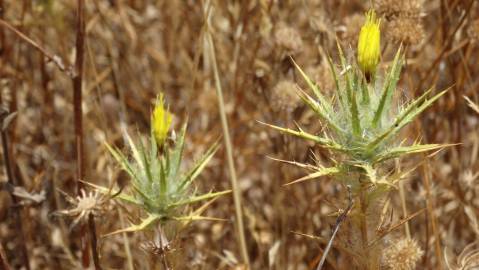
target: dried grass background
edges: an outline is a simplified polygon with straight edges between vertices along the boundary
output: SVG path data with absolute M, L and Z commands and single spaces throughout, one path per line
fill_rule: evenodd
M 293 127 L 296 120 L 311 131 L 321 131 L 321 125 L 293 93 L 294 84 L 304 85 L 292 65 L 289 55 L 326 91 L 333 91 L 334 87 L 326 62 L 327 53 L 336 59 L 336 37 L 349 54 L 354 57 L 357 36 L 366 10 L 373 6 L 382 16 L 382 63 L 388 64 L 402 40 L 406 47 L 407 65 L 400 80 L 398 99 L 403 100 L 417 96 L 430 87 L 440 90 L 453 85 L 449 93 L 424 114 L 404 135 L 431 143 L 460 143 L 442 151 L 428 160 L 404 183 L 408 213 L 428 208 L 409 222 L 411 234 L 425 253 L 416 269 L 447 269 L 446 261 L 460 269 L 466 259 L 460 253 L 479 238 L 479 213 L 478 114 L 468 107 L 464 95 L 477 103 L 479 82 L 479 2 L 472 0 L 345 1 L 339 0 L 254 0 L 232 1 L 212 0 L 211 5 L 211 26 L 234 150 L 235 163 L 243 201 L 246 237 L 252 269 L 315 269 L 326 243 L 293 232 L 329 238 L 335 219 L 331 214 L 347 204 L 345 190 L 327 178 L 286 187 L 282 185 L 303 175 L 302 171 L 272 160 L 268 156 L 311 163 L 311 151 L 327 161 L 327 151 L 280 134 L 260 125 L 258 121 Z M 175 128 L 188 119 L 189 125 L 186 140 L 186 159 L 191 161 L 210 146 L 222 133 L 212 67 L 204 34 L 206 6 L 203 1 L 85 0 L 86 37 L 83 98 L 85 152 L 87 156 L 86 181 L 106 186 L 127 180 L 104 147 L 103 141 L 122 147 L 121 128 L 148 133 L 152 105 L 159 92 L 163 91 L 174 117 Z M 24 194 L 15 205 L 5 188 L 0 193 L 0 238 L 5 256 L 14 269 L 19 269 L 23 262 L 18 254 L 21 243 L 12 217 L 14 212 L 21 212 L 26 244 L 32 269 L 68 269 L 78 266 L 80 252 L 77 230 L 68 231 L 70 220 L 52 215 L 53 211 L 69 207 L 57 189 L 74 194 L 76 185 L 72 86 L 70 78 L 30 45 L 0 24 L 0 86 L 2 107 L 19 113 L 9 129 L 15 174 L 28 195 L 39 195 L 37 202 Z M 227 222 L 196 222 L 177 239 L 171 239 L 174 250 L 168 256 L 175 269 L 240 269 L 241 258 L 234 225 L 234 208 L 232 196 L 223 196 L 206 211 L 209 216 L 224 218 Z M 0 0 L 0 17 L 69 65 L 75 62 L 76 2 L 66 0 Z M 198 182 L 201 191 L 231 189 L 225 150 L 222 146 Z M 130 220 L 137 222 L 139 212 L 112 202 L 101 216 L 96 218 L 98 234 L 102 235 L 122 227 Z M 123 235 L 99 239 L 102 266 L 106 269 L 128 269 Z M 138 247 L 149 236 L 140 233 L 128 235 L 135 269 L 148 269 L 148 255 Z M 334 248 L 328 259 L 327 269 L 348 269 L 349 256 Z M 390 194 L 393 224 L 403 217 L 398 191 Z M 404 161 L 412 166 L 421 160 L 421 155 Z M 6 188 L 7 175 L 2 169 L 0 182 Z M 402 226 L 394 233 L 403 234 Z

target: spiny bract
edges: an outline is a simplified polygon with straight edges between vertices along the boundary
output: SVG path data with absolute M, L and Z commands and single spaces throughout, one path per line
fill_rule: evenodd
M 418 98 L 400 106 L 395 111 L 393 100 L 393 94 L 400 76 L 403 59 L 400 47 L 389 69 L 384 76 L 384 83 L 375 77 L 368 83 L 358 67 L 347 63 L 339 44 L 338 47 L 342 72 L 338 73 L 329 58 L 329 63 L 335 82 L 337 92 L 335 97 L 331 99 L 325 96 L 319 88 L 302 70 L 295 62 L 296 67 L 315 95 L 316 99 L 298 88 L 298 93 L 301 98 L 317 115 L 323 122 L 327 128 L 322 134 L 318 135 L 307 133 L 300 128 L 295 130 L 269 125 L 279 131 L 312 141 L 337 153 L 341 160 L 333 160 L 335 166 L 327 168 L 320 165 L 315 166 L 293 162 L 287 162 L 312 170 L 312 173 L 290 183 L 294 183 L 329 175 L 336 176 L 337 179 L 352 187 L 353 191 L 358 190 L 359 182 L 357 177 L 353 178 L 354 172 L 359 172 L 361 177 L 374 185 L 381 185 L 387 188 L 403 178 L 406 172 L 398 175 L 381 175 L 377 165 L 387 160 L 408 154 L 422 152 L 440 148 L 445 145 L 433 144 L 420 145 L 417 141 L 408 146 L 403 145 L 404 141 L 398 143 L 397 136 L 400 130 L 404 127 L 448 90 L 443 91 L 428 99 L 431 89 L 427 91 Z

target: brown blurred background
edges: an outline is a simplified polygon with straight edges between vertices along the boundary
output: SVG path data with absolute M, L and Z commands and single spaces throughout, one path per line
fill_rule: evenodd
M 272 160 L 268 157 L 312 163 L 311 151 L 321 159 L 327 159 L 327 152 L 313 145 L 278 133 L 261 125 L 257 121 L 292 127 L 298 122 L 311 133 L 321 131 L 321 123 L 300 101 L 294 93 L 295 83 L 307 89 L 292 66 L 290 55 L 328 94 L 333 95 L 334 85 L 326 60 L 328 54 L 337 62 L 336 38 L 354 61 L 358 33 L 366 11 L 372 7 L 382 16 L 382 65 L 388 65 L 401 42 L 405 45 L 406 63 L 396 97 L 400 104 L 432 87 L 439 91 L 452 85 L 452 89 L 403 134 L 412 140 L 418 138 L 427 143 L 459 143 L 430 158 L 404 183 L 408 212 L 413 213 L 431 204 L 434 213 L 425 211 L 410 221 L 411 233 L 425 252 L 417 269 L 439 269 L 445 267 L 445 254 L 449 261 L 461 260 L 460 252 L 479 237 L 477 186 L 478 168 L 478 114 L 468 107 L 464 96 L 478 102 L 479 66 L 479 2 L 471 0 L 392 1 L 274 0 L 212 1 L 208 1 L 178 0 L 137 1 L 129 0 L 85 0 L 85 41 L 83 87 L 83 120 L 86 181 L 106 186 L 125 178 L 103 144 L 105 140 L 122 148 L 121 129 L 148 133 L 151 108 L 157 95 L 163 91 L 174 117 L 175 130 L 188 119 L 185 160 L 187 164 L 206 150 L 222 133 L 211 59 L 205 34 L 207 20 L 213 38 L 234 152 L 234 158 L 242 197 L 246 239 L 252 269 L 314 269 L 326 244 L 293 232 L 329 238 L 335 219 L 331 214 L 346 205 L 344 188 L 326 178 L 286 187 L 282 185 L 303 175 L 301 170 Z M 68 71 L 63 71 L 30 43 L 0 23 L 0 95 L 2 108 L 18 113 L 8 128 L 14 175 L 25 193 L 13 202 L 7 191 L 7 173 L 2 169 L 0 180 L 4 188 L 0 193 L 0 240 L 12 269 L 19 269 L 22 260 L 18 253 L 25 242 L 32 269 L 66 269 L 78 267 L 80 258 L 79 239 L 67 227 L 72 220 L 53 216 L 53 211 L 69 207 L 59 189 L 75 195 L 75 140 L 73 112 L 73 86 Z M 28 37 L 67 68 L 75 63 L 76 2 L 67 0 L 0 0 L 0 18 Z M 171 243 L 174 249 L 169 256 L 174 269 L 240 269 L 241 257 L 236 238 L 233 196 L 223 196 L 208 209 L 207 215 L 226 219 L 226 222 L 198 222 Z M 231 189 L 224 145 L 197 182 L 200 191 Z M 123 235 L 99 239 L 99 248 L 103 269 L 128 269 Z M 112 202 L 106 213 L 96 219 L 99 236 L 123 227 L 120 221 L 137 220 L 139 212 Z M 138 247 L 146 236 L 139 233 L 128 235 L 135 269 L 148 269 L 148 255 Z M 333 248 L 328 269 L 348 269 L 348 256 Z M 402 213 L 397 191 L 390 194 L 395 220 L 401 219 Z M 25 239 L 19 238 L 13 217 L 15 212 L 21 214 Z M 404 160 L 405 167 L 419 161 L 421 156 Z

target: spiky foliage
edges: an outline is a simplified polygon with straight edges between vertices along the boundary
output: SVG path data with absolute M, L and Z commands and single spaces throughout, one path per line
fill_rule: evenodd
M 194 220 L 215 219 L 201 216 L 206 207 L 201 207 L 191 213 L 185 213 L 186 206 L 198 202 L 215 198 L 221 195 L 229 193 L 230 191 L 213 192 L 197 195 L 192 188 L 192 184 L 211 159 L 219 146 L 216 142 L 189 170 L 181 171 L 181 167 L 186 129 L 186 123 L 182 128 L 174 143 L 172 148 L 163 140 L 159 141 L 164 143 L 158 146 L 156 127 L 158 123 L 153 122 L 150 138 L 140 138 L 138 144 L 126 133 L 126 137 L 131 153 L 131 159 L 122 153 L 119 149 L 106 144 L 107 148 L 123 169 L 131 178 L 131 195 L 121 192 L 116 198 L 135 205 L 143 209 L 147 215 L 140 224 L 116 231 L 110 234 L 142 230 L 157 222 L 164 223 L 173 220 L 181 221 L 185 223 Z M 114 194 L 119 191 L 112 191 L 104 187 L 93 185 L 101 192 Z M 166 118 L 162 117 L 166 121 L 170 121 Z
M 326 97 L 319 88 L 303 71 L 295 62 L 296 67 L 303 78 L 314 93 L 316 99 L 298 88 L 298 93 L 302 100 L 311 108 L 327 127 L 322 134 L 317 135 L 308 133 L 302 129 L 294 130 L 271 125 L 269 126 L 282 132 L 311 141 L 338 154 L 333 167 L 326 167 L 301 164 L 302 167 L 312 170 L 311 174 L 292 182 L 294 183 L 317 178 L 321 176 L 329 175 L 352 187 L 353 192 L 357 191 L 360 183 L 371 185 L 370 192 L 385 191 L 405 175 L 390 175 L 379 170 L 381 164 L 388 160 L 409 154 L 427 151 L 444 147 L 439 144 L 421 144 L 417 141 L 410 145 L 404 145 L 404 141 L 398 141 L 398 133 L 417 116 L 448 91 L 446 90 L 428 98 L 432 90 L 427 90 L 420 97 L 405 104 L 397 105 L 393 102 L 393 96 L 399 79 L 403 60 L 400 48 L 382 81 L 375 77 L 368 83 L 357 65 L 347 63 L 340 46 L 338 45 L 339 54 L 342 72 L 338 73 L 330 58 L 329 63 L 336 85 L 336 95 L 333 99 Z M 354 173 L 359 173 L 361 181 L 357 180 L 359 175 Z

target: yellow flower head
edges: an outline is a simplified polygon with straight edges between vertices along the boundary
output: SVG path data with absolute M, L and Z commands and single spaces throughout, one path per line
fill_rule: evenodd
M 367 77 L 374 74 L 377 65 L 379 61 L 380 53 L 380 19 L 377 19 L 374 10 L 371 10 L 366 13 L 366 22 L 362 27 L 359 35 L 358 46 L 358 62 L 361 69 L 366 75 Z
M 172 117 L 171 113 L 164 107 L 164 97 L 161 92 L 157 99 L 154 110 L 152 116 L 151 122 L 152 128 L 156 141 L 159 146 L 163 145 L 167 137 L 168 132 L 171 125 Z

